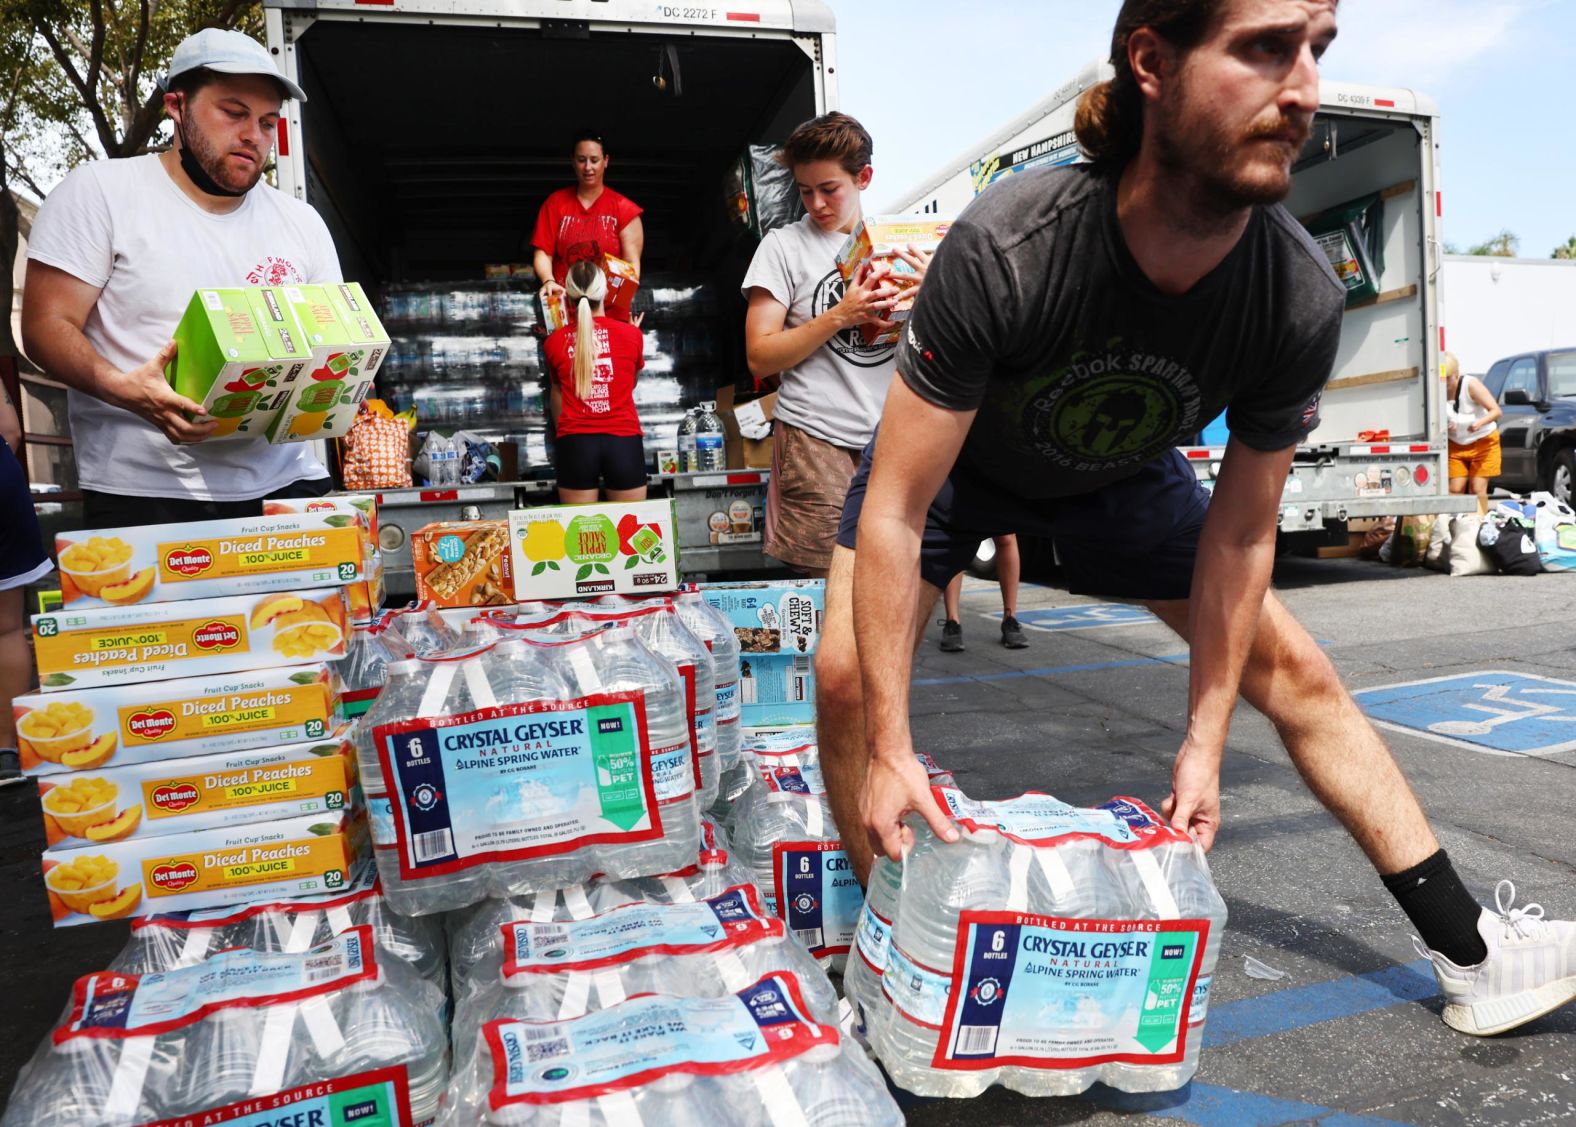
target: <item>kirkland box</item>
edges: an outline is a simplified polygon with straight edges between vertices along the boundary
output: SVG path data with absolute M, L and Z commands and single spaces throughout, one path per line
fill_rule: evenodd
M 357 583 L 367 580 L 366 537 L 359 514 L 326 512 L 104 529 L 56 536 L 63 604 L 70 610 L 284 591 Z
M 141 683 L 176 677 L 224 673 L 343 658 L 349 626 L 348 601 L 343 588 L 74 610 L 33 616 L 34 651 L 43 691 Z
M 139 915 L 216 907 L 270 898 L 312 895 L 347 888 L 367 845 L 365 817 L 344 812 L 334 815 L 308 815 L 257 824 L 76 848 L 45 850 L 41 863 L 56 928 Z
M 237 751 L 327 739 L 341 723 L 341 683 L 333 665 L 324 663 L 233 674 L 23 696 L 12 702 L 23 770 L 38 776 Z
M 816 579 L 698 585 L 700 594 L 732 623 L 741 648 L 740 706 L 742 724 L 748 727 L 769 727 L 813 722 L 815 716 L 813 655 L 817 647 L 824 611 L 825 581 Z
M 166 368 L 166 377 L 175 391 L 201 404 L 218 425 L 206 441 L 264 438 L 274 418 L 311 367 L 312 353 L 302 328 L 279 288 L 244 287 L 197 290 L 173 333 L 178 352 Z
M 387 354 L 391 342 L 360 285 L 354 282 L 281 288 L 304 322 L 312 343 L 313 362 L 305 378 L 297 382 L 280 407 L 266 432 L 271 442 L 284 443 L 344 436 L 356 416 L 357 408 L 370 391 L 376 373 Z
M 310 814 L 335 814 L 352 806 L 357 765 L 346 725 L 331 741 L 150 762 L 65 776 L 49 776 L 38 780 L 48 846 L 69 848 L 254 823 Z
M 509 535 L 516 600 L 568 599 L 606 594 L 646 595 L 674 591 L 680 582 L 673 502 L 661 501 L 542 507 L 512 511 L 509 515 Z

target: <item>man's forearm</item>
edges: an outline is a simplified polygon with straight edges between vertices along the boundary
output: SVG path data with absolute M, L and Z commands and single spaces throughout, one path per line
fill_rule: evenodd
M 912 670 L 912 617 L 917 598 L 920 535 L 898 518 L 871 516 L 861 522 L 854 578 L 853 609 L 864 701 L 867 747 L 872 758 L 907 755 L 911 738 L 908 720 L 909 682 Z
M 110 392 L 114 380 L 123 374 L 99 353 L 78 327 L 61 316 L 45 317 L 39 324 L 24 328 L 24 347 L 30 359 L 50 377 L 80 392 L 120 405 Z
M 1274 538 L 1242 547 L 1219 542 L 1206 529 L 1200 543 L 1190 601 L 1190 626 L 1191 644 L 1188 737 L 1195 744 L 1222 750 L 1238 695 L 1243 670 L 1255 636 L 1274 561 Z

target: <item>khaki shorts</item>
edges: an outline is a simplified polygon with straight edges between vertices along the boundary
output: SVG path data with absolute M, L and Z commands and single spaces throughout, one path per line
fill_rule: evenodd
M 779 419 L 774 424 L 772 472 L 767 499 L 764 548 L 767 554 L 802 570 L 826 570 L 830 562 L 849 485 L 860 463 L 861 451 L 829 444 Z
M 1453 442 L 1449 443 L 1449 479 L 1472 478 L 1491 478 L 1499 476 L 1502 471 L 1501 444 L 1499 433 L 1495 431 L 1473 443 L 1462 445 Z

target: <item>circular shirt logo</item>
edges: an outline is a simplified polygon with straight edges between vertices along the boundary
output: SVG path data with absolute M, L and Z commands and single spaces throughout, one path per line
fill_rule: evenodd
M 1093 463 L 1114 464 L 1146 457 L 1169 445 L 1178 427 L 1182 412 L 1182 401 L 1173 387 L 1143 377 L 1117 373 L 1068 389 L 1036 422 L 1036 439 L 1048 442 L 1079 459 Z
M 896 344 L 870 345 L 866 343 L 858 326 L 836 333 L 827 344 L 838 356 L 851 363 L 863 367 L 875 367 L 888 361 L 896 352 Z M 811 302 L 811 318 L 817 317 L 838 304 L 845 294 L 845 283 L 839 271 L 834 268 L 817 283 Z

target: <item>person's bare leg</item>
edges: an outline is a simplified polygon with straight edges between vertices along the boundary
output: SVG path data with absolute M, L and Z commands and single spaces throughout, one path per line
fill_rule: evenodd
M 589 504 L 597 502 L 600 498 L 600 491 L 596 489 L 585 490 L 575 489 L 559 486 L 558 491 L 559 503 L 567 505 L 572 504 Z
M 1008 535 L 995 538 L 997 575 L 1000 586 L 1004 616 L 1015 617 L 1020 582 L 1021 562 L 1016 535 Z
M 1258 629 L 1244 671 L 1240 694 L 1271 720 L 1302 778 L 1322 804 L 1341 822 L 1381 875 L 1399 873 L 1431 856 L 1440 848 L 1424 812 L 1385 744 L 1342 684 L 1330 659 L 1273 594 L 1267 594 Z M 1187 600 L 1149 602 L 1149 607 L 1171 628 L 1187 638 Z
M 28 643 L 27 617 L 24 612 L 24 588 L 0 591 L 0 691 L 8 701 L 28 693 L 32 682 L 32 661 Z M 10 707 L 0 708 L 0 747 L 13 748 L 17 746 L 14 720 Z
M 607 489 L 606 494 L 608 502 L 621 503 L 632 503 L 647 500 L 647 485 L 642 485 L 635 488 L 626 490 Z
M 855 551 L 837 546 L 828 573 L 823 622 L 815 660 L 817 735 L 820 763 L 835 822 L 854 871 L 861 884 L 866 882 L 874 856 L 860 815 L 867 767 L 862 692 L 852 608 L 852 597 Z M 909 634 L 916 649 L 923 638 L 924 628 L 940 594 L 938 589 L 922 581 Z
M 947 586 L 944 593 L 944 613 L 947 620 L 952 621 L 960 621 L 960 610 L 961 590 L 963 582 L 963 573 L 958 573 Z

